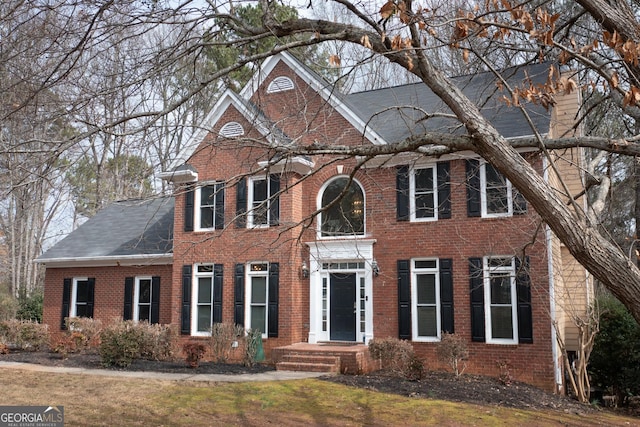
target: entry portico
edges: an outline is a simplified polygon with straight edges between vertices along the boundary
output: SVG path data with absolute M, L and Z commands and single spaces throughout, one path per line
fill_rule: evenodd
M 306 243 L 310 248 L 310 328 L 308 342 L 313 343 L 332 341 L 367 342 L 373 338 L 373 308 L 372 287 L 375 263 L 373 253 L 374 239 L 356 239 L 325 240 Z

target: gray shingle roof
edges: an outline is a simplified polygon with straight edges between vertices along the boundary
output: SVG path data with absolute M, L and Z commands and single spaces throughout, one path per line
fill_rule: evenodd
M 346 96 L 347 103 L 361 118 L 388 142 L 398 142 L 410 136 L 426 132 L 460 133 L 465 130 L 460 128 L 460 123 L 453 119 L 434 116 L 426 120 L 422 120 L 427 114 L 451 114 L 451 112 L 435 94 L 423 83 L 415 83 L 388 88 L 355 93 Z M 507 138 L 532 135 L 534 131 L 527 125 L 523 113 L 517 108 L 509 107 L 499 99 L 507 92 L 497 92 L 497 78 L 491 73 L 480 73 L 473 75 L 458 77 L 452 79 L 476 105 L 484 104 L 482 111 L 486 118 L 490 120 L 500 133 Z M 525 78 L 524 69 L 534 83 L 545 83 L 549 68 L 548 63 L 510 69 L 502 73 L 512 86 L 518 86 Z M 539 132 L 544 133 L 548 132 L 550 120 L 550 113 L 538 105 L 526 104 L 526 109 Z
M 40 256 L 36 261 L 44 263 L 56 260 L 113 257 L 123 257 L 143 255 L 164 255 L 172 253 L 173 237 L 174 203 L 174 197 L 161 197 L 148 200 L 132 200 L 115 202 L 102 210 Z

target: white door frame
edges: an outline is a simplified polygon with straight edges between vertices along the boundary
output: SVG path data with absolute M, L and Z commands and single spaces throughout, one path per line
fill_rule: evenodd
M 373 338 L 373 272 L 372 268 L 374 239 L 363 239 L 333 240 L 323 240 L 306 243 L 310 248 L 309 270 L 310 296 L 310 320 L 308 342 L 313 343 L 328 341 L 330 328 L 329 321 L 329 292 L 330 274 L 334 272 L 356 273 L 356 341 L 367 343 Z M 323 285 L 326 293 L 323 298 Z M 364 312 L 364 322 L 361 316 Z

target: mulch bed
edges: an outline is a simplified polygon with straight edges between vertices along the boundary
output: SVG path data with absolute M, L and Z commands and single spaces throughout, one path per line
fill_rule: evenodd
M 375 372 L 367 375 L 342 375 L 321 377 L 322 380 L 365 389 L 417 398 L 425 398 L 535 410 L 552 410 L 570 413 L 583 414 L 598 410 L 595 406 L 581 404 L 569 397 L 551 394 L 535 387 L 522 383 L 504 384 L 494 378 L 466 374 L 458 378 L 449 373 L 439 372 L 427 372 L 422 380 L 416 381 L 400 379 L 381 372 Z M 212 374 L 241 374 L 265 372 L 275 370 L 272 365 L 258 364 L 250 368 L 240 364 L 203 362 L 196 369 L 188 367 L 184 360 L 172 361 L 158 361 L 136 360 L 127 368 L 105 368 L 101 365 L 99 354 L 71 354 L 66 358 L 62 358 L 59 354 L 47 352 L 28 352 L 14 351 L 8 354 L 0 354 L 0 361 L 11 361 L 56 366 L 137 371 L 151 371 L 167 373 Z M 623 411 L 628 415 L 639 416 L 640 412 L 632 409 Z

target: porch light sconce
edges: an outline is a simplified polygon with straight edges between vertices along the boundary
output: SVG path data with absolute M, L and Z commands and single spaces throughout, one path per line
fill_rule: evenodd
M 309 276 L 309 269 L 306 263 L 306 261 L 303 261 L 301 268 L 301 270 L 303 278 L 308 278 Z
M 374 259 L 371 264 L 373 273 L 376 277 L 379 276 L 380 272 L 380 269 L 376 260 Z

